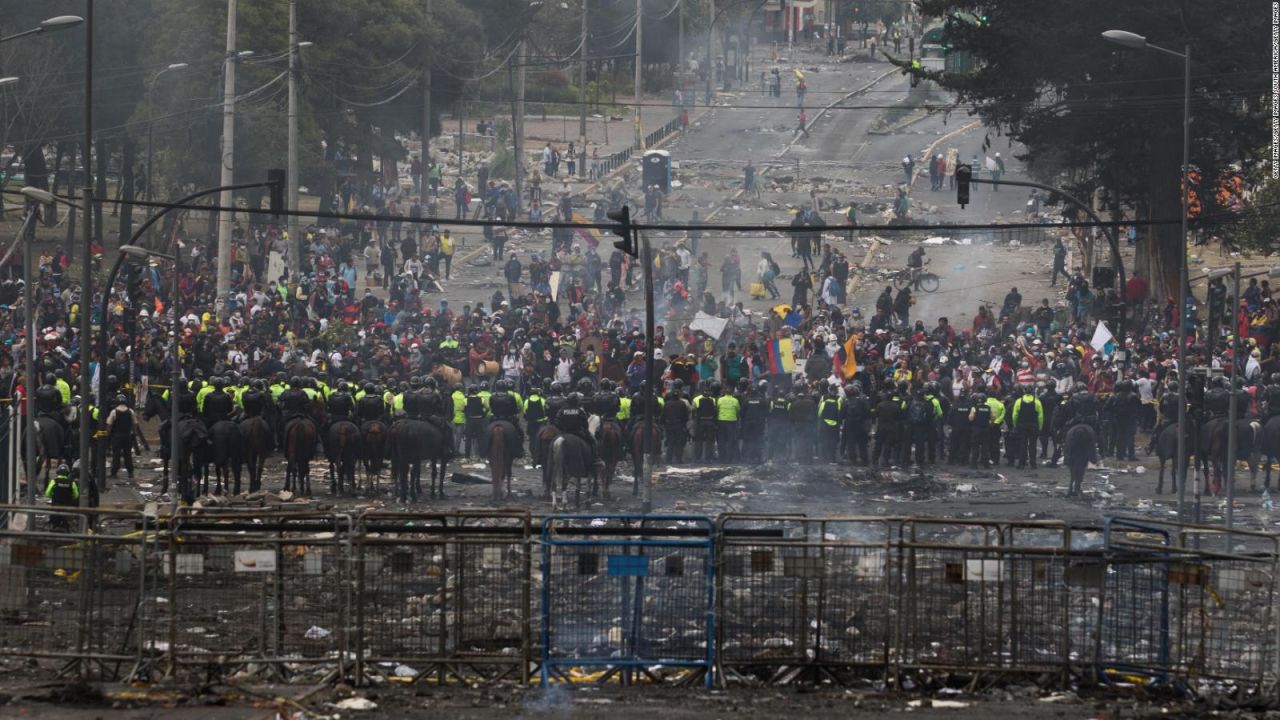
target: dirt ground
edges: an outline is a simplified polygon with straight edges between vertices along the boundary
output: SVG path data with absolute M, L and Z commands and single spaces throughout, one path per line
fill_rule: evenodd
M 353 690 L 343 685 L 331 690 L 269 687 L 141 689 L 114 687 L 88 689 L 62 686 L 0 691 L 0 716 L 44 720 L 158 720 L 162 718 L 208 718 L 314 720 L 322 718 L 362 718 L 379 719 L 448 717 L 457 720 L 495 720 L 499 718 L 573 718 L 577 720 L 647 720 L 655 715 L 676 720 L 714 720 L 722 718 L 783 718 L 791 716 L 869 718 L 906 713 L 915 718 L 992 718 L 998 714 L 1011 720 L 1106 719 L 1172 717 L 1280 717 L 1280 712 L 1241 711 L 1227 706 L 1134 692 L 1106 692 L 1085 688 L 1056 693 L 1029 685 L 999 686 L 976 694 L 947 689 L 926 693 L 886 693 L 873 688 L 845 689 L 798 687 L 719 690 L 672 688 L 525 687 L 510 685 L 474 689 L 444 688 L 421 684 L 412 686 Z

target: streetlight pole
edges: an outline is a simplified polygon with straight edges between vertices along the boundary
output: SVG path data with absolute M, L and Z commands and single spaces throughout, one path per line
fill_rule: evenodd
M 289 210 L 299 211 L 299 195 L 298 144 L 299 140 L 298 117 L 298 82 L 300 75 L 300 48 L 311 46 L 310 42 L 297 42 L 297 0 L 290 0 L 289 11 L 289 51 L 287 123 L 287 167 L 286 171 L 287 193 L 286 203 Z M 301 271 L 304 242 L 298 227 L 298 216 L 290 215 L 287 220 L 288 249 L 290 277 L 297 279 Z
M 150 202 L 153 198 L 152 182 L 153 178 L 152 172 L 153 162 L 153 121 L 154 111 L 152 99 L 155 86 L 159 78 L 167 72 L 181 70 L 187 68 L 189 64 L 184 63 L 174 63 L 159 71 L 153 76 L 148 84 L 147 97 L 148 114 L 147 119 L 147 153 L 146 176 L 146 199 Z
M 643 138 L 642 119 L 643 87 L 643 58 L 642 54 L 643 28 L 643 0 L 636 0 L 635 50 L 634 67 L 635 111 L 635 134 L 634 147 L 643 150 L 642 143 Z
M 1182 462 L 1186 455 L 1187 401 L 1186 392 L 1188 377 L 1186 369 L 1186 295 L 1189 291 L 1187 259 L 1188 224 L 1188 202 L 1185 181 L 1189 160 L 1190 83 L 1191 79 L 1191 48 L 1189 43 L 1184 46 L 1184 52 L 1180 53 L 1148 43 L 1145 37 L 1130 32 L 1118 30 L 1109 30 L 1102 33 L 1103 38 L 1112 43 L 1131 49 L 1149 49 L 1183 59 L 1184 63 L 1183 132 L 1182 162 L 1179 178 L 1182 241 L 1179 254 L 1179 285 L 1176 295 L 1179 299 L 1177 336 L 1178 396 L 1178 426 L 1176 456 L 1179 461 L 1175 469 L 1175 475 L 1178 479 L 1178 497 L 1179 519 L 1186 521 L 1186 464 Z
M 23 433 L 25 449 L 24 469 L 26 480 L 25 502 L 29 505 L 35 504 L 36 489 L 35 413 L 32 399 L 35 373 L 35 328 L 33 304 L 33 268 L 30 237 L 31 226 L 37 214 L 33 206 L 28 212 L 20 230 L 14 241 L 14 248 L 23 243 L 23 320 L 25 331 L 24 368 L 24 396 L 22 400 L 25 410 Z M 10 503 L 17 499 L 11 498 Z
M 234 153 L 235 97 L 237 54 L 236 50 L 237 12 L 237 0 L 228 0 L 225 55 L 224 60 L 223 109 L 220 186 L 230 186 L 234 181 Z M 233 215 L 223 210 L 219 220 L 216 267 L 216 305 L 220 304 L 230 287 L 230 258 Z M 219 206 L 231 207 L 234 201 L 230 190 L 224 190 L 219 199 Z
M 90 372 L 91 352 L 89 340 L 91 333 L 91 311 L 93 300 L 92 275 L 92 257 L 93 195 L 90 159 L 93 137 L 92 111 L 93 107 L 93 40 L 94 0 L 86 0 L 85 126 L 84 151 L 86 165 L 82 193 L 83 202 L 82 231 L 82 259 L 81 296 L 78 338 L 80 367 L 79 438 L 79 487 L 90 490 L 90 505 L 95 504 L 99 488 L 98 483 L 90 477 L 90 426 L 92 422 L 90 396 L 91 376 Z
M 579 77 L 579 133 L 581 152 L 586 153 L 587 123 L 587 93 L 586 89 L 587 81 L 588 11 L 589 0 L 582 0 L 579 60 L 580 58 Z

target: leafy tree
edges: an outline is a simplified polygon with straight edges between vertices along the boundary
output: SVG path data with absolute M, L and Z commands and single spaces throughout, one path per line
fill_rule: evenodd
M 1266 57 L 1266 28 L 1259 5 L 1246 3 L 1195 3 L 1184 0 L 1072 0 L 990 0 L 980 3 L 957 0 L 919 0 L 918 5 L 926 16 L 951 17 L 961 12 L 987 18 L 984 22 L 950 22 L 947 44 L 973 53 L 976 68 L 969 74 L 922 73 L 957 93 L 960 103 L 971 106 L 990 128 L 986 146 L 1002 135 L 1025 146 L 1024 160 L 1033 176 L 1088 197 L 1099 187 L 1106 190 L 1112 215 L 1118 219 L 1126 207 L 1138 220 L 1178 220 L 1180 212 L 1183 70 L 1181 61 L 1158 52 L 1128 50 L 1106 43 L 1099 34 L 1108 29 L 1124 29 L 1147 36 L 1152 43 L 1180 52 L 1188 44 L 1193 57 L 1191 163 L 1210 175 L 1231 165 L 1249 166 L 1266 137 L 1267 74 L 1257 58 Z M 1177 222 L 1155 225 L 1139 235 L 1136 264 L 1158 293 L 1169 294 L 1175 287 L 1183 240 Z

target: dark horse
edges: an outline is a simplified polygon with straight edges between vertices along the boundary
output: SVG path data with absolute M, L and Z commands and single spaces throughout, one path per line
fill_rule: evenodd
M 1265 461 L 1264 486 L 1269 491 L 1270 485 L 1272 465 L 1276 458 L 1280 458 L 1280 415 L 1274 415 L 1266 420 L 1261 433 L 1261 452 Z
M 178 425 L 179 447 L 179 466 L 175 469 L 176 485 L 179 492 L 187 495 L 190 481 L 200 482 L 199 465 L 198 460 L 204 458 L 209 451 L 209 433 L 203 421 L 198 418 L 188 415 L 180 418 Z M 207 492 L 207 477 L 203 486 L 194 488 L 202 494 Z M 168 474 L 161 490 L 162 494 L 168 491 Z
M 589 444 L 582 437 L 571 434 L 561 434 L 552 441 L 548 449 L 547 471 L 553 507 L 565 504 L 569 477 L 575 478 L 574 508 L 581 507 L 582 483 L 583 478 L 594 478 L 596 474 Z M 560 494 L 555 491 L 558 485 Z
M 38 477 L 42 464 L 44 468 L 44 481 L 49 479 L 50 468 L 55 466 L 55 461 L 61 462 L 68 457 L 65 446 L 65 435 L 62 427 L 55 419 L 41 415 L 35 419 L 35 438 L 36 458 L 34 466 Z
M 592 487 L 591 494 L 592 498 L 599 493 L 605 501 L 611 499 L 611 483 L 617 471 L 617 466 L 624 456 L 621 427 L 614 421 L 603 421 L 600 426 L 597 450 L 601 461 L 596 483 Z
M 329 463 L 331 494 L 342 495 L 345 487 L 344 482 L 348 482 L 352 492 L 356 491 L 355 469 L 360 451 L 359 445 L 361 436 L 359 428 L 351 420 L 341 419 L 331 423 L 327 429 L 324 441 L 325 452 Z
M 430 497 L 444 496 L 443 482 L 447 469 L 447 450 L 443 433 L 429 422 L 407 418 L 403 418 L 393 423 L 389 435 L 392 464 L 392 474 L 396 487 L 397 499 L 402 502 L 416 501 L 421 494 L 420 481 L 422 463 L 425 459 L 431 462 Z
M 303 495 L 311 495 L 310 473 L 310 463 L 314 456 L 317 437 L 316 424 L 308 417 L 296 417 L 286 422 L 284 434 L 285 441 L 284 447 L 287 464 L 285 484 L 284 489 Z
M 1214 417 L 1207 422 L 1201 432 L 1200 436 L 1203 461 L 1212 466 L 1212 488 L 1208 470 L 1205 474 L 1205 492 L 1219 495 L 1224 474 L 1227 468 L 1230 424 L 1226 417 Z M 1262 433 L 1262 426 L 1248 419 L 1237 419 L 1236 424 L 1236 460 L 1244 459 L 1248 462 L 1250 470 L 1250 489 L 1254 489 L 1256 485 L 1257 467 L 1253 456 L 1259 445 L 1257 439 Z
M 482 439 L 482 447 L 488 460 L 492 481 L 492 499 L 497 500 L 511 495 L 512 467 L 518 450 L 519 438 L 518 430 L 507 420 L 497 420 L 489 424 Z M 504 479 L 506 484 L 505 496 L 502 489 Z
M 1092 426 L 1081 423 L 1069 427 L 1064 436 L 1063 445 L 1064 464 L 1069 468 L 1070 476 L 1070 482 L 1068 496 L 1078 496 L 1082 494 L 1082 482 L 1088 464 L 1098 460 L 1097 436 Z
M 206 458 L 212 465 L 217 480 L 216 489 L 220 494 L 224 489 L 224 481 L 229 488 L 234 473 L 234 494 L 240 494 L 241 478 L 242 447 L 239 429 L 236 423 L 230 420 L 219 420 L 209 430 L 212 442 Z M 206 488 L 209 470 L 207 464 L 201 469 Z
M 633 496 L 638 495 L 639 485 L 643 476 L 644 458 L 645 454 L 650 453 L 655 457 L 659 457 L 662 450 L 661 436 L 656 423 L 654 426 L 648 442 L 645 441 L 644 422 L 638 422 L 631 434 L 631 453 L 634 470 Z
M 243 419 L 239 424 L 239 432 L 242 445 L 241 459 L 248 468 L 250 493 L 261 489 L 262 476 L 266 460 L 272 449 L 274 438 L 268 421 L 259 415 Z
M 363 464 L 365 469 L 368 491 L 371 496 L 375 494 L 376 486 L 388 452 L 388 429 L 385 423 L 379 420 L 369 420 L 364 422 L 361 429 L 362 433 L 361 447 Z
M 1154 444 L 1160 464 L 1156 494 L 1161 494 L 1163 490 L 1166 465 L 1170 460 L 1174 459 L 1177 453 L 1177 441 L 1180 434 L 1179 427 L 1174 423 L 1164 428 L 1156 438 Z M 1189 428 L 1185 450 L 1185 455 L 1181 461 L 1181 471 L 1184 477 L 1187 472 L 1190 458 L 1196 452 L 1195 448 L 1198 435 L 1196 424 L 1191 418 L 1187 418 Z M 1176 492 L 1179 470 L 1176 466 L 1172 472 L 1171 492 Z

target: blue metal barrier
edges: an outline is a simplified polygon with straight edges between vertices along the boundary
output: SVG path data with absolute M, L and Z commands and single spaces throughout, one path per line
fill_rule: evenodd
M 714 523 L 710 518 L 693 516 L 567 515 L 546 517 L 542 526 L 541 683 L 546 686 L 554 678 L 573 682 L 575 667 L 589 679 L 605 683 L 616 676 L 625 684 L 645 679 L 656 682 L 666 679 L 693 680 L 687 672 L 655 673 L 655 667 L 693 669 L 710 688 L 714 663 Z
M 1108 669 L 1153 672 L 1159 682 L 1167 682 L 1170 657 L 1170 580 L 1178 581 L 1178 569 L 1169 529 L 1155 524 L 1123 518 L 1107 517 L 1104 522 L 1104 541 L 1108 559 L 1108 570 L 1099 609 L 1098 645 L 1095 662 L 1103 673 Z M 1151 543 L 1148 538 L 1159 538 L 1159 542 Z

